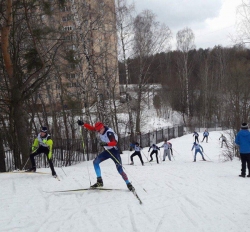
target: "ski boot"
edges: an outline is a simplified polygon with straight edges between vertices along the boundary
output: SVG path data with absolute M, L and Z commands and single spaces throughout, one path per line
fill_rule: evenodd
M 134 165 L 134 164 L 133 160 L 130 164 L 130 165 Z
M 204 159 L 203 157 L 203 161 L 206 161 L 205 157 Z
M 129 190 L 129 191 L 133 191 L 134 189 L 134 188 L 131 183 L 128 183 L 127 186 Z
M 97 177 L 97 183 L 95 183 L 95 184 L 90 187 L 92 188 L 103 187 L 103 182 L 102 177 Z
M 242 174 L 238 176 L 241 177 L 245 178 L 245 176 L 246 175 Z
M 195 162 L 196 162 L 196 160 L 192 161 Z
M 27 172 L 36 172 L 36 167 L 32 167 L 26 170 L 24 171 Z
M 247 177 L 250 177 L 250 174 L 248 174 Z
M 154 160 L 152 159 L 150 160 L 148 161 L 151 162 Z
M 56 172 L 52 173 L 52 176 L 55 178 L 57 178 L 57 174 L 55 173 Z

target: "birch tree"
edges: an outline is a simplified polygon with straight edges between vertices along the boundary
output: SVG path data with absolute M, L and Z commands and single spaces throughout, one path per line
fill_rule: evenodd
M 138 78 L 137 83 L 136 122 L 136 132 L 140 132 L 141 122 L 141 112 L 142 102 L 148 82 L 149 76 L 148 72 L 154 58 L 153 55 L 161 51 L 166 51 L 169 47 L 169 43 L 171 36 L 171 32 L 169 28 L 164 24 L 160 24 L 156 19 L 155 15 L 149 10 L 144 10 L 141 14 L 137 15 L 134 21 L 133 30 L 133 46 L 134 56 L 138 59 L 138 63 L 137 67 L 134 67 Z
M 134 123 L 132 115 L 132 111 L 130 102 L 131 98 L 129 97 L 128 88 L 129 79 L 128 60 L 129 58 L 132 54 L 132 36 L 133 22 L 134 18 L 133 15 L 134 9 L 134 5 L 128 5 L 127 1 L 125 0 L 117 0 L 116 2 L 117 6 L 116 11 L 117 26 L 118 36 L 118 41 L 119 57 L 121 62 L 123 63 L 125 71 L 125 90 L 124 94 L 126 99 L 126 103 L 129 120 L 129 127 L 131 135 L 131 141 L 134 141 Z
M 176 36 L 177 44 L 177 50 L 180 51 L 179 56 L 178 67 L 179 77 L 184 84 L 185 91 L 186 107 L 186 112 L 188 118 L 190 115 L 190 101 L 189 84 L 190 74 L 192 66 L 191 62 L 189 59 L 189 52 L 196 47 L 195 46 L 194 42 L 195 38 L 193 31 L 189 28 L 187 27 L 182 30 L 178 31 Z

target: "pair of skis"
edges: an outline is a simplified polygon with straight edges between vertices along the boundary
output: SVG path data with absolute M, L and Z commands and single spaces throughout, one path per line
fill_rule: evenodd
M 30 172 L 22 170 L 18 170 L 11 172 L 7 172 L 5 173 L 14 174 L 39 174 L 44 175 L 48 175 L 51 173 L 41 172 Z M 60 181 L 60 180 L 58 176 L 54 177 L 56 176 L 52 176 L 59 181 Z
M 128 191 L 124 189 L 107 188 L 102 188 L 104 187 L 95 188 L 91 187 L 89 188 L 76 189 L 66 190 L 62 190 L 58 191 L 46 192 L 49 193 L 62 193 L 73 192 L 90 191 L 96 190 L 99 191 Z M 134 188 L 131 191 L 135 197 L 136 197 L 140 204 L 142 204 L 142 202 L 140 198 L 136 192 Z
M 105 191 L 128 191 L 124 189 L 105 188 L 101 188 L 103 187 L 95 188 L 91 187 L 89 188 L 76 189 L 66 190 L 57 191 L 49 192 L 46 193 L 59 193 L 73 192 L 88 191 L 92 190 Z M 27 174 L 48 174 L 50 173 L 40 172 L 29 172 L 23 171 L 17 170 L 19 171 L 10 172 L 8 173 L 12 173 Z M 136 192 L 134 188 L 131 191 L 135 197 L 136 197 L 140 204 L 142 204 L 142 202 L 140 198 Z M 59 181 L 61 180 L 57 177 L 53 177 Z

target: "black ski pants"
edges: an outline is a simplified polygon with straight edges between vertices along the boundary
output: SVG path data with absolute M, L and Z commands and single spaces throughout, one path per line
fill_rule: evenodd
M 153 160 L 152 155 L 155 154 L 156 154 L 156 159 L 158 164 L 159 163 L 158 158 L 158 150 L 153 150 L 150 155 L 151 161 Z
M 30 155 L 30 160 L 32 164 L 32 167 L 36 167 L 35 161 L 34 157 L 42 153 L 44 153 L 46 155 L 50 168 L 52 172 L 52 175 L 55 175 L 56 173 L 54 169 L 54 166 L 51 158 L 50 160 L 48 157 L 49 152 L 49 148 L 43 146 L 39 146 L 39 147 L 36 151 L 31 154 Z
M 195 141 L 194 142 L 198 141 L 196 142 L 199 143 L 199 141 L 198 136 L 195 136 Z
M 133 158 L 134 156 L 138 156 L 140 160 L 142 165 L 144 164 L 142 163 L 144 163 L 140 152 L 138 151 L 136 151 L 130 156 L 131 162 L 133 162 Z
M 246 165 L 248 168 L 248 173 L 250 176 L 250 153 L 244 154 L 240 153 L 242 166 L 241 173 L 242 175 L 246 175 Z
M 206 142 L 208 142 L 208 136 L 204 136 L 202 142 L 203 142 L 206 137 Z

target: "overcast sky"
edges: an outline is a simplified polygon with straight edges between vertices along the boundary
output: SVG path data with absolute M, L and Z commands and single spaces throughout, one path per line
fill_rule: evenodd
M 236 8 L 241 4 L 241 0 L 129 0 L 130 2 L 134 2 L 137 13 L 139 13 L 144 10 L 149 8 L 157 17 L 157 21 L 164 23 L 171 29 L 173 35 L 172 48 L 174 51 L 176 48 L 176 33 L 188 26 L 195 33 L 195 42 L 196 48 L 212 48 L 217 45 L 221 45 L 225 47 L 235 44 L 232 40 L 230 34 L 235 36 L 236 12 Z

